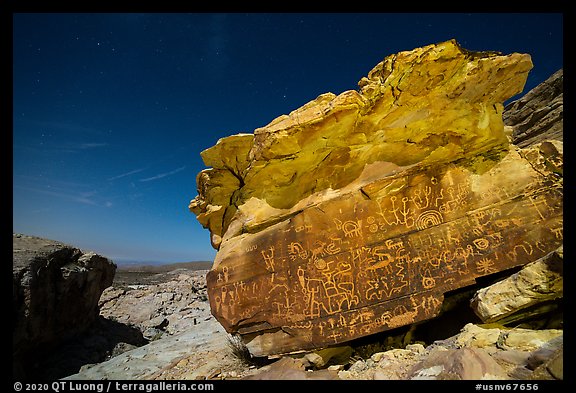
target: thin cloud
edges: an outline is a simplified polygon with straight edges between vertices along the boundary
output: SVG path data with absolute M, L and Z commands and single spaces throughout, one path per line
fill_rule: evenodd
M 94 195 L 94 192 L 84 193 L 77 194 L 71 193 L 60 192 L 37 188 L 16 185 L 14 188 L 22 189 L 28 191 L 39 193 L 69 200 L 80 203 L 84 204 L 93 205 L 97 205 L 99 204 L 88 197 Z
M 46 121 L 28 120 L 33 124 L 37 125 L 41 127 L 49 130 L 54 129 L 71 133 L 75 135 L 81 134 L 88 135 L 98 135 L 103 132 L 99 129 L 88 127 L 78 124 L 61 121 Z
M 69 143 L 64 145 L 56 146 L 55 145 L 54 149 L 63 151 L 68 152 L 75 152 L 79 150 L 86 150 L 99 148 L 103 147 L 108 146 L 108 143 L 94 142 L 81 142 L 79 143 Z M 50 146 L 47 146 L 47 149 L 50 149 Z
M 77 145 L 77 148 L 82 150 L 95 148 L 104 147 L 108 145 L 107 143 L 99 143 L 93 142 L 95 143 L 81 143 Z
M 54 144 L 49 141 L 46 141 L 41 144 L 31 145 L 14 145 L 14 150 L 22 150 L 25 152 L 37 154 L 44 153 L 76 153 L 87 150 L 101 148 L 105 147 L 110 145 L 108 143 L 96 142 L 73 143 L 61 144 Z
M 147 168 L 139 168 L 141 169 L 136 169 L 107 179 L 109 181 L 115 180 L 121 178 L 128 176 L 144 171 Z
M 141 182 L 146 182 L 155 180 L 159 179 L 172 175 L 181 171 L 185 169 L 186 167 L 187 166 L 183 166 L 172 171 L 156 175 L 155 176 L 138 180 Z

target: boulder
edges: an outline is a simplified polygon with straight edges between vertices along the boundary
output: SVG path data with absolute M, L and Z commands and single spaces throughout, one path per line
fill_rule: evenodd
M 484 350 L 477 348 L 463 347 L 465 348 L 454 349 L 436 348 L 429 353 L 425 360 L 416 365 L 409 375 L 409 379 L 414 380 L 459 380 L 508 379 L 505 370 Z
M 471 301 L 471 305 L 475 313 L 485 322 L 496 322 L 530 307 L 546 302 L 558 299 L 563 297 L 563 250 L 561 246 L 558 250 L 554 251 L 542 258 L 525 266 L 518 272 L 504 279 L 477 292 Z
M 112 284 L 116 266 L 112 261 L 93 252 L 85 252 L 72 246 L 46 239 L 18 234 L 13 234 L 13 370 L 15 377 L 25 377 L 29 368 L 39 361 L 44 352 L 52 350 L 65 341 L 83 333 L 99 318 L 98 302 L 103 290 Z
M 545 81 L 530 91 L 521 98 L 506 105 L 503 117 L 505 125 L 512 128 L 512 133 L 513 143 L 521 147 L 527 147 L 547 139 L 563 140 L 563 69 L 560 69 L 552 75 Z
M 521 92 L 532 65 L 529 54 L 466 51 L 453 40 L 388 56 L 359 81 L 359 91 L 346 91 L 338 95 L 327 93 L 252 133 L 226 137 L 200 155 L 208 167 L 197 176 L 198 194 L 188 207 L 211 233 L 212 244 L 218 251 L 207 281 L 211 311 L 228 333 L 240 333 L 252 355 L 267 356 L 334 346 L 353 339 L 432 318 L 439 314 L 445 293 L 475 283 L 475 279 L 528 264 L 557 249 L 562 244 L 563 200 L 561 142 L 548 142 L 525 149 L 510 144 L 502 118 L 504 100 Z

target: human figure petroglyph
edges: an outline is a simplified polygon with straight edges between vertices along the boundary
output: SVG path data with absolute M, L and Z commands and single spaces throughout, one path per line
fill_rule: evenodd
M 298 281 L 303 289 L 305 289 L 305 271 L 303 267 L 301 266 L 299 266 L 297 270 L 297 273 Z
M 386 216 L 382 210 L 380 205 L 380 214 L 385 221 L 387 225 L 391 226 L 396 225 L 404 225 L 408 228 L 414 227 L 414 217 L 413 219 L 414 210 L 408 207 L 408 205 L 410 198 L 406 196 L 402 197 L 401 201 L 402 205 L 401 207 L 396 207 L 396 202 L 398 197 L 395 195 L 389 197 L 392 207 L 386 210 L 391 212 L 394 216 L 394 221 L 390 221 Z M 385 228 L 385 225 L 380 226 Z
M 229 280 L 229 270 L 227 266 L 224 266 L 220 272 L 218 272 L 217 279 L 217 283 L 222 284 L 226 284 Z
M 269 271 L 273 271 L 275 266 L 274 265 L 274 254 L 275 250 L 274 246 L 270 246 L 268 250 L 270 252 L 266 253 L 264 250 L 260 252 L 264 260 L 266 268 Z
M 382 211 L 381 215 L 386 222 L 389 226 L 397 225 L 400 221 L 400 220 L 397 214 L 398 209 L 395 205 L 397 198 L 395 195 L 389 197 L 389 199 L 392 205 L 392 209 L 386 209 L 384 210 L 389 210 L 394 215 L 395 219 L 393 222 L 389 221 L 384 213 Z
M 467 204 L 467 199 L 470 192 L 469 188 L 460 184 L 455 185 L 457 186 L 450 186 L 446 187 L 446 191 L 449 196 L 444 203 L 438 203 L 439 199 L 444 199 L 444 194 L 443 189 L 441 189 L 440 196 L 436 198 L 435 203 L 435 207 L 437 207 L 439 212 L 444 213 L 456 211 L 460 207 L 466 208 Z
M 240 292 L 245 293 L 246 291 L 246 286 L 243 280 L 235 282 L 233 284 L 236 295 L 236 300 L 240 301 Z
M 322 310 L 329 315 L 343 310 L 345 303 L 349 309 L 359 303 L 359 298 L 355 293 L 354 278 L 352 270 L 352 266 L 344 261 L 331 261 L 326 264 L 335 265 L 332 269 L 329 265 L 322 273 L 322 279 L 306 277 L 305 269 L 299 268 L 297 274 L 300 284 L 304 289 L 304 299 L 307 304 L 308 313 L 313 316 L 319 316 Z
M 306 278 L 306 293 L 304 297 L 307 307 L 307 315 L 312 318 L 320 316 L 321 307 L 323 307 L 323 304 L 317 300 L 318 296 L 316 294 L 320 292 L 320 287 L 322 284 L 322 280 Z
M 411 209 L 406 207 L 409 200 L 409 198 L 407 197 L 403 197 L 402 200 L 402 209 L 400 210 L 400 214 L 401 214 L 403 218 L 399 223 L 399 224 L 403 224 L 407 227 L 405 228 L 410 228 L 414 226 L 415 221 L 413 217 L 414 211 Z
M 335 344 L 339 342 L 338 338 L 342 337 L 342 333 L 337 330 L 333 330 L 332 333 L 326 338 L 333 339 Z
M 432 188 L 428 186 L 425 186 L 423 190 L 421 189 L 416 189 L 414 192 L 414 196 L 411 198 L 413 203 L 414 203 L 419 210 L 427 209 L 430 205 L 430 197 L 432 193 Z M 422 195 L 424 195 L 424 200 L 422 200 Z
M 410 300 L 412 307 L 415 311 L 422 309 L 424 314 L 429 315 L 431 314 L 442 305 L 442 301 L 437 298 L 436 296 L 432 295 L 423 296 L 420 300 L 416 300 L 418 296 L 410 295 Z

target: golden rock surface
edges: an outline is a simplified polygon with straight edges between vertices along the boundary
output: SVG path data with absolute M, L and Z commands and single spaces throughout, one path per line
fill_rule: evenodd
M 472 284 L 475 278 L 531 262 L 557 248 L 562 242 L 562 182 L 560 173 L 543 164 L 549 161 L 560 167 L 562 158 L 537 149 L 522 150 L 509 144 L 502 120 L 503 101 L 521 92 L 532 64 L 529 55 L 467 52 L 453 40 L 388 56 L 359 81 L 360 91 L 346 91 L 338 96 L 328 93 L 250 133 L 224 138 L 201 155 L 208 168 L 197 175 L 198 195 L 190 204 L 190 209 L 210 232 L 213 246 L 219 250 L 207 280 L 212 313 L 228 332 L 240 333 L 253 355 L 270 355 L 324 347 L 434 317 L 439 312 L 445 292 Z

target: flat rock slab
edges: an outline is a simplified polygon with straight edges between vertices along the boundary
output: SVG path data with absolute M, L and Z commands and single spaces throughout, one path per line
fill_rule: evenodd
M 213 355 L 228 351 L 227 335 L 221 325 L 212 318 L 198 325 L 192 327 L 186 331 L 174 336 L 165 336 L 161 339 L 119 355 L 109 360 L 85 369 L 76 374 L 64 378 L 64 380 L 138 380 L 153 379 L 167 370 L 173 368 L 182 359 L 195 355 L 195 364 L 193 377 L 220 368 L 218 362 L 201 365 L 211 359 L 218 360 Z

